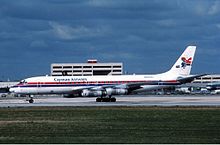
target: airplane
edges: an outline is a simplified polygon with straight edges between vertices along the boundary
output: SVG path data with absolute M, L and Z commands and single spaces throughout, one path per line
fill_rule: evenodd
M 83 97 L 97 97 L 95 102 L 116 102 L 116 98 L 112 97 L 114 95 L 126 95 L 137 92 L 149 91 L 167 88 L 174 86 L 179 85 L 193 81 L 196 78 L 207 74 L 194 75 L 190 75 L 191 70 L 195 52 L 196 50 L 196 46 L 192 45 L 188 46 L 169 71 L 163 73 L 151 75 L 127 75 L 105 76 L 43 76 L 33 77 L 22 80 L 16 85 L 11 87 L 9 91 L 16 94 L 24 94 L 29 96 L 29 103 L 34 103 L 33 96 L 37 94 L 63 94 L 72 95 L 77 94 Z
M 206 89 L 212 93 L 210 94 L 219 94 L 220 92 L 220 82 L 213 82 L 215 83 L 210 83 L 206 85 Z

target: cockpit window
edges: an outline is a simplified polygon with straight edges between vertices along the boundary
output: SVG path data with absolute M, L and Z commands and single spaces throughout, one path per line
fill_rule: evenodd
M 26 80 L 22 80 L 21 79 L 20 84 L 26 84 L 28 82 Z

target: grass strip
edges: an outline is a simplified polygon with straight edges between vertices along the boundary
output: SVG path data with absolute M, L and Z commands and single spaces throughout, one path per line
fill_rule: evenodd
M 0 143 L 11 143 L 9 144 L 18 143 L 130 143 L 128 144 L 137 143 L 192 143 L 190 144 L 199 143 L 220 143 L 220 108 L 216 107 L 31 107 L 29 108 L 0 108 Z

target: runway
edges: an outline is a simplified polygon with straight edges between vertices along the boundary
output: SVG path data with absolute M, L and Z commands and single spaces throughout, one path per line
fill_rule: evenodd
M 117 100 L 117 102 L 95 102 L 96 97 L 84 98 L 64 98 L 61 96 L 47 96 L 49 97 L 42 96 L 38 96 L 34 99 L 34 103 L 28 103 L 25 98 L 21 97 L 7 98 L 1 98 L 0 101 L 0 107 L 24 107 L 45 106 L 219 106 L 220 108 L 220 95 L 190 95 L 192 96 L 186 95 L 188 96 L 184 95 L 183 96 L 179 95 L 161 95 L 157 96 L 147 95 L 131 95 L 127 96 L 116 96 Z

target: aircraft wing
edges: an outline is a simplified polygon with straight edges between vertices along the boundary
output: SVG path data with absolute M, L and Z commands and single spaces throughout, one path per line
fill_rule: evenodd
M 149 82 L 137 82 L 122 84 L 114 85 L 116 84 L 110 85 L 94 86 L 90 86 L 76 89 L 71 92 L 74 93 L 79 93 L 85 90 L 88 91 L 94 92 L 97 91 L 105 91 L 110 88 L 114 90 L 127 90 L 127 92 L 128 94 L 135 90 L 141 89 L 143 86 L 150 85 L 155 85 L 156 88 L 159 84 L 161 85 L 165 85 L 167 84 L 163 84 L 166 82 L 151 81 Z M 176 82 L 173 84 L 177 83 L 179 82 Z
M 200 74 L 198 75 L 190 75 L 192 76 L 178 78 L 175 82 L 160 82 L 156 81 L 144 82 L 137 82 L 124 84 L 114 85 L 116 84 L 111 85 L 93 86 L 89 86 L 72 90 L 72 93 L 82 93 L 84 91 L 88 93 L 94 93 L 99 91 L 103 92 L 107 90 L 107 89 L 111 89 L 120 91 L 127 90 L 127 93 L 131 93 L 131 92 L 142 88 L 143 86 L 148 85 L 154 85 L 156 90 L 159 84 L 160 85 L 166 85 L 168 86 L 180 84 L 189 83 L 191 82 L 196 78 L 207 75 L 208 74 Z
M 117 89 L 127 89 L 130 93 L 130 91 L 135 90 L 141 88 L 141 85 L 147 84 L 145 83 L 129 83 L 127 84 L 111 85 L 94 86 L 89 86 L 81 88 L 75 89 L 72 90 L 71 95 L 72 93 L 74 94 L 78 94 L 82 92 L 83 90 L 87 90 L 92 92 L 99 91 L 104 91 L 108 88 Z

